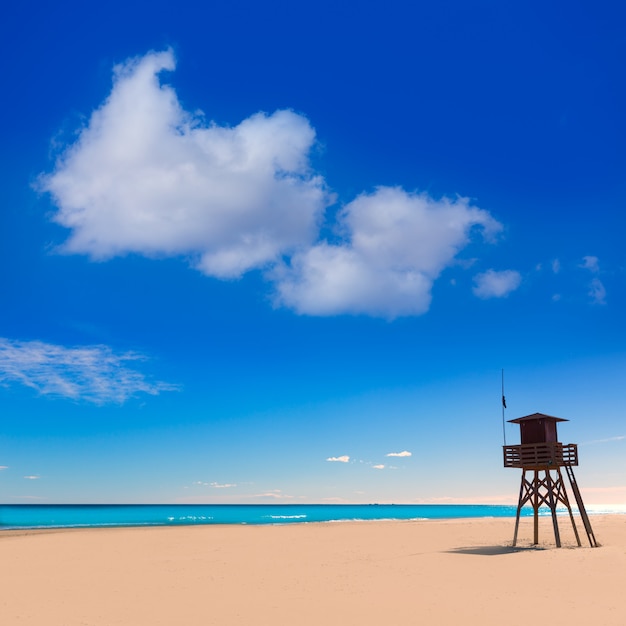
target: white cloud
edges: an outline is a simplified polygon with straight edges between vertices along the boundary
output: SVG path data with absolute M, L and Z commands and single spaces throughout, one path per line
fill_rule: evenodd
M 606 290 L 599 278 L 595 277 L 590 281 L 588 294 L 590 297 L 593 304 L 606 305 Z M 578 266 L 589 271 L 593 274 L 600 274 L 599 259 L 595 256 L 583 256 L 583 262 Z
M 456 255 L 469 244 L 476 229 L 488 240 L 503 227 L 488 212 L 470 205 L 468 198 L 438 199 L 397 188 L 381 187 L 346 204 L 337 217 L 336 230 L 340 243 L 319 240 L 324 211 L 334 200 L 323 179 L 310 168 L 309 157 L 316 133 L 306 118 L 289 110 L 255 114 L 231 128 L 206 122 L 202 114 L 184 111 L 173 88 L 160 82 L 161 72 L 175 70 L 174 54 L 169 49 L 129 60 L 115 68 L 112 93 L 93 114 L 74 142 L 60 156 L 52 173 L 39 178 L 39 189 L 50 194 L 57 209 L 52 218 L 72 232 L 61 248 L 64 252 L 85 254 L 100 260 L 131 253 L 152 257 L 185 256 L 201 272 L 222 279 L 235 278 L 258 267 L 266 270 L 265 277 L 274 283 L 274 303 L 310 315 L 363 314 L 386 318 L 423 314 L 429 309 L 433 283 L 448 266 L 464 264 Z
M 615 436 L 607 438 L 594 440 L 585 442 L 582 445 L 600 444 L 626 440 L 626 435 L 618 435 L 620 436 Z
M 285 494 L 284 495 L 280 489 L 276 489 L 261 493 L 255 494 L 249 497 L 255 498 L 259 498 L 258 497 L 262 498 L 285 499 L 294 499 L 296 496 Z
M 512 270 L 497 271 L 490 269 L 485 272 L 477 274 L 474 278 L 475 285 L 472 292 L 478 297 L 484 299 L 505 297 L 520 286 L 521 282 L 521 276 L 519 272 Z
M 323 242 L 294 254 L 290 264 L 276 269 L 271 275 L 276 282 L 276 298 L 278 303 L 294 308 L 297 312 L 311 315 L 362 314 L 391 318 L 399 316 L 423 314 L 430 306 L 432 284 L 444 268 L 452 264 L 459 251 L 469 243 L 472 229 L 477 226 L 488 239 L 502 228 L 486 211 L 471 206 L 466 198 L 436 200 L 425 194 L 408 193 L 400 188 L 379 187 L 374 193 L 362 195 L 346 205 L 339 215 L 338 231 L 344 236 L 344 242 L 336 245 Z
M 197 480 L 192 484 L 202 487 L 212 487 L 215 489 L 230 489 L 231 487 L 235 487 L 238 485 L 235 483 L 208 483 L 201 480 Z
M 40 476 L 36 475 L 28 475 L 23 477 L 25 479 L 32 480 L 36 480 L 40 479 Z
M 384 469 L 385 467 L 384 463 L 371 466 L 375 469 Z
M 335 462 L 348 463 L 350 460 L 350 456 L 346 455 L 342 455 L 344 456 L 334 457 L 330 457 L 325 460 L 331 462 Z
M 307 157 L 316 135 L 306 118 L 285 109 L 269 115 L 259 112 L 232 128 L 205 122 L 201 114 L 184 111 L 173 88 L 159 83 L 160 72 L 175 70 L 175 59 L 171 50 L 128 60 L 114 69 L 113 89 L 105 102 L 94 113 L 74 144 L 60 157 L 52 174 L 40 177 L 39 188 L 51 194 L 58 210 L 53 219 L 73 232 L 62 248 L 69 253 L 84 253 L 97 260 L 130 253 L 154 256 L 186 255 L 193 259 L 196 267 L 208 275 L 224 278 L 238 277 L 245 271 L 276 261 L 282 254 L 316 240 L 321 214 L 330 201 L 322 178 L 311 173 Z
M 127 367 L 125 363 L 145 360 L 144 356 L 134 353 L 115 354 L 109 347 L 101 345 L 70 348 L 38 341 L 18 341 L 0 338 L 0 384 L 18 383 L 36 390 L 43 395 L 50 395 L 102 404 L 109 402 L 122 403 L 139 393 L 157 395 L 162 391 L 172 391 L 176 387 L 162 382 L 148 382 L 141 372 Z
M 8 469 L 8 466 L 0 466 L 0 471 L 3 470 Z
M 554 259 L 552 262 L 551 266 L 553 273 L 557 274 L 560 272 L 561 266 L 559 259 Z
M 599 262 L 598 257 L 594 256 L 584 256 L 582 264 L 579 266 L 590 271 L 593 273 L 599 273 Z
M 588 294 L 591 298 L 593 304 L 606 305 L 606 290 L 602 282 L 598 278 L 594 278 L 591 282 Z
M 386 455 L 388 457 L 411 457 L 412 453 L 408 451 L 404 451 L 395 453 L 393 452 Z

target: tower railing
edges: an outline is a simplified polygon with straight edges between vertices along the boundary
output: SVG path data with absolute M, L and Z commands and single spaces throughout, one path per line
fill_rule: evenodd
M 504 463 L 504 467 L 534 469 L 567 466 L 578 466 L 577 444 L 564 444 L 557 442 L 550 443 L 541 443 L 503 446 Z

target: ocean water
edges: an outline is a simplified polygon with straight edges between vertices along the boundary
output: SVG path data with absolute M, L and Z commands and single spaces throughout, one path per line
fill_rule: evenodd
M 309 522 L 327 522 L 387 520 L 442 519 L 492 517 L 514 517 L 516 512 L 516 506 L 486 505 L 322 505 L 147 505 L 0 505 L 0 529 L 15 529 L 126 526 L 160 526 L 214 524 L 287 524 Z M 523 515 L 531 514 L 531 509 L 523 509 Z
M 499 505 L 434 505 L 428 504 L 408 505 L 243 505 L 34 505 L 0 505 L 0 530 L 16 529 L 125 526 L 162 526 L 228 524 L 287 524 L 313 522 L 334 522 L 388 520 L 450 519 L 461 518 L 515 517 L 517 506 Z M 604 507 L 589 511 L 589 513 L 625 513 L 626 509 L 617 507 Z M 532 509 L 524 506 L 522 516 L 532 515 Z M 550 514 L 547 508 L 542 514 Z

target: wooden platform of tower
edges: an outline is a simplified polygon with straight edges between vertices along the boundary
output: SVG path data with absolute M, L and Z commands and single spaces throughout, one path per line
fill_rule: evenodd
M 522 468 L 522 475 L 513 542 L 514 547 L 517 543 L 517 539 L 521 509 L 526 503 L 533 507 L 534 521 L 534 545 L 539 544 L 538 531 L 539 508 L 545 506 L 550 509 L 554 530 L 556 546 L 561 548 L 561 543 L 556 510 L 560 502 L 567 508 L 578 546 L 582 546 L 560 468 L 564 467 L 591 547 L 598 547 L 572 468 L 578 465 L 577 444 L 563 444 L 558 441 L 556 424 L 568 420 L 539 413 L 526 416 L 509 421 L 520 425 L 521 437 L 521 445 L 503 445 L 504 467 Z

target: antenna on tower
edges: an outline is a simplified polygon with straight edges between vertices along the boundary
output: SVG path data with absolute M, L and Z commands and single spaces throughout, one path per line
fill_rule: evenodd
M 506 437 L 505 422 L 505 418 L 506 400 L 504 392 L 504 368 L 501 371 L 501 387 L 502 409 L 502 422 L 503 436 L 504 444 L 506 447 Z

